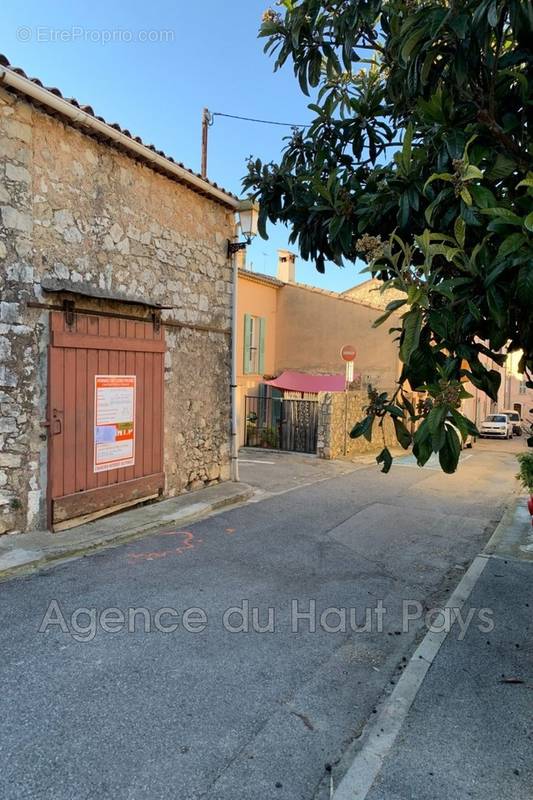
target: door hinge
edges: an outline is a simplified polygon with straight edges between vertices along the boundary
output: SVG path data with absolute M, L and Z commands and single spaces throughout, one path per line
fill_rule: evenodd
M 71 329 L 73 328 L 75 321 L 75 301 L 68 299 L 63 299 L 63 309 L 65 318 L 65 322 L 68 328 Z
M 161 310 L 157 309 L 152 311 L 152 320 L 155 333 L 159 333 L 161 329 Z

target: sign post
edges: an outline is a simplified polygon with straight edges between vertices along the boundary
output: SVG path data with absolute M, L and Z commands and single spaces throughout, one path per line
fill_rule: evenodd
M 348 386 L 353 382 L 354 376 L 354 361 L 356 357 L 356 350 L 354 346 L 346 344 L 341 347 L 340 353 L 341 357 L 345 363 L 345 409 L 344 432 L 344 455 L 347 454 L 348 419 Z
M 356 357 L 356 350 L 354 346 L 346 344 L 342 346 L 340 353 L 341 357 L 344 361 L 346 366 L 345 369 L 346 390 L 351 382 L 353 382 L 354 376 L 354 361 Z

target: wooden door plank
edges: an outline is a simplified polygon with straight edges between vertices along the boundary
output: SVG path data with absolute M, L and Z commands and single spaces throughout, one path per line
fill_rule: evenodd
M 75 376 L 76 374 L 75 391 L 75 402 L 76 406 L 75 417 L 75 454 L 76 458 L 75 469 L 75 492 L 84 491 L 87 489 L 86 470 L 87 428 L 87 350 L 78 350 L 76 353 Z
M 118 354 L 119 357 L 118 374 L 122 375 L 126 375 L 126 355 L 125 351 L 121 350 Z M 118 469 L 118 481 L 119 483 L 126 480 L 126 472 L 124 468 Z M 122 338 L 126 335 L 126 320 L 119 320 L 120 326 L 120 334 Z
M 98 350 L 98 375 L 109 375 L 109 353 L 107 349 Z M 107 486 L 109 482 L 108 477 L 108 472 L 104 471 L 102 472 L 98 472 L 96 476 L 97 480 L 97 486 L 100 487 Z M 102 322 L 106 330 L 109 323 L 109 319 L 102 318 L 100 321 L 100 326 L 102 329 Z
M 98 352 L 90 349 L 87 353 L 87 383 L 86 387 L 87 393 L 86 446 L 87 489 L 92 489 L 97 487 L 97 476 L 94 470 L 94 435 L 95 413 L 95 377 L 98 371 Z
M 54 501 L 54 511 L 53 518 L 55 522 L 60 522 L 74 516 L 79 516 L 92 513 L 106 507 L 115 506 L 136 498 L 141 498 L 158 492 L 164 485 L 164 474 L 159 473 L 128 481 L 121 484 L 98 488 L 82 493 L 76 493 L 59 498 Z
M 126 352 L 126 375 L 136 375 L 136 363 L 135 365 L 136 354 L 134 351 Z M 125 478 L 127 481 L 135 479 L 135 465 L 137 463 L 138 453 L 137 444 L 135 440 L 135 448 L 134 452 L 135 456 L 135 463 L 132 467 L 125 468 Z M 137 410 L 136 408 L 135 427 L 137 427 L 139 423 Z M 130 330 L 128 330 L 128 335 L 130 335 Z M 129 321 L 128 326 L 131 324 Z
M 63 480 L 64 460 L 63 456 L 64 448 L 63 414 L 64 404 L 64 350 L 50 348 L 50 388 L 49 411 L 50 434 L 49 439 L 51 450 L 51 479 L 50 497 L 61 497 L 64 493 Z
M 84 335 L 66 332 L 52 332 L 52 345 L 55 347 L 69 347 L 73 348 L 117 350 L 123 349 L 127 351 L 152 352 L 164 352 L 164 343 L 160 340 L 152 340 L 146 339 L 115 336 L 116 337 L 101 335 L 96 336 L 88 334 Z
M 162 356 L 158 354 L 153 354 L 153 372 L 152 376 L 153 396 L 152 414 L 153 426 L 152 459 L 152 467 L 153 471 L 162 471 L 162 437 L 163 433 L 162 428 L 162 393 L 163 389 L 162 385 L 161 376 L 162 372 L 161 367 Z
M 76 350 L 66 347 L 64 355 L 64 405 L 63 414 L 64 446 L 64 461 L 63 494 L 70 494 L 75 491 L 76 463 Z
M 61 432 L 53 437 L 50 431 L 50 506 L 57 525 L 66 525 L 69 517 L 101 512 L 101 508 L 92 508 L 101 502 L 114 506 L 130 502 L 153 491 L 153 476 L 158 475 L 156 491 L 160 491 L 164 485 L 163 465 L 164 459 L 164 328 L 156 333 L 152 323 L 76 314 L 74 330 L 66 326 L 64 313 L 54 312 L 50 315 L 51 343 L 49 350 L 49 420 L 53 422 L 53 409 L 56 408 L 56 425 L 62 424 Z M 136 389 L 135 463 L 133 467 L 100 473 L 94 473 L 94 430 L 95 418 L 94 399 L 96 374 L 136 375 Z
M 144 404 L 144 398 L 146 378 L 145 373 L 145 354 L 137 352 L 134 355 L 135 363 L 136 385 L 135 427 L 135 457 L 134 474 L 136 478 L 140 477 L 147 472 L 144 467 L 144 426 L 143 422 Z
M 142 418 L 144 427 L 143 448 L 143 468 L 146 473 L 152 473 L 153 435 L 154 437 L 153 424 L 153 363 L 154 355 L 151 353 L 145 353 L 144 357 L 145 361 L 145 385 L 143 414 Z
M 87 350 L 81 350 L 77 352 L 76 365 L 76 491 L 83 491 L 87 489 L 87 467 L 86 460 L 87 436 Z M 88 329 L 88 316 L 77 314 L 76 319 L 76 331 L 84 336 Z

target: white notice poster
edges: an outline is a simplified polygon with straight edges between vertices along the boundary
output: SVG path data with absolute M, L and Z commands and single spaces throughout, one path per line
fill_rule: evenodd
M 106 375 L 95 375 L 95 413 L 94 436 L 94 473 L 133 466 L 135 462 L 135 408 L 136 376 Z

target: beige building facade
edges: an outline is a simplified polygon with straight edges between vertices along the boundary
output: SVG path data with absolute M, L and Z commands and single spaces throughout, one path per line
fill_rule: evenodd
M 387 326 L 373 329 L 373 323 L 378 315 L 375 309 L 337 293 L 316 289 L 304 285 L 287 283 L 279 293 L 276 350 L 276 367 L 278 371 L 292 369 L 313 374 L 342 373 L 345 366 L 340 355 L 341 347 L 346 344 L 354 345 L 357 353 L 353 369 L 360 375 L 362 385 L 377 384 L 384 390 L 392 389 L 398 377 L 398 361 L 397 346 L 387 332 Z
M 343 375 L 345 368 L 340 352 L 343 345 L 352 344 L 357 352 L 354 367 L 357 386 L 364 387 L 370 382 L 385 390 L 392 390 L 399 375 L 398 349 L 385 327 L 373 328 L 373 322 L 379 314 L 376 308 L 343 294 L 320 289 L 296 282 L 296 255 L 282 249 L 278 254 L 277 277 L 260 274 L 243 267 L 239 270 L 238 287 L 238 312 L 237 317 L 239 440 L 242 445 L 246 440 L 245 397 L 257 396 L 265 382 L 287 371 L 316 376 Z M 298 392 L 285 392 L 286 397 L 303 395 Z M 304 396 L 317 399 L 318 393 Z

